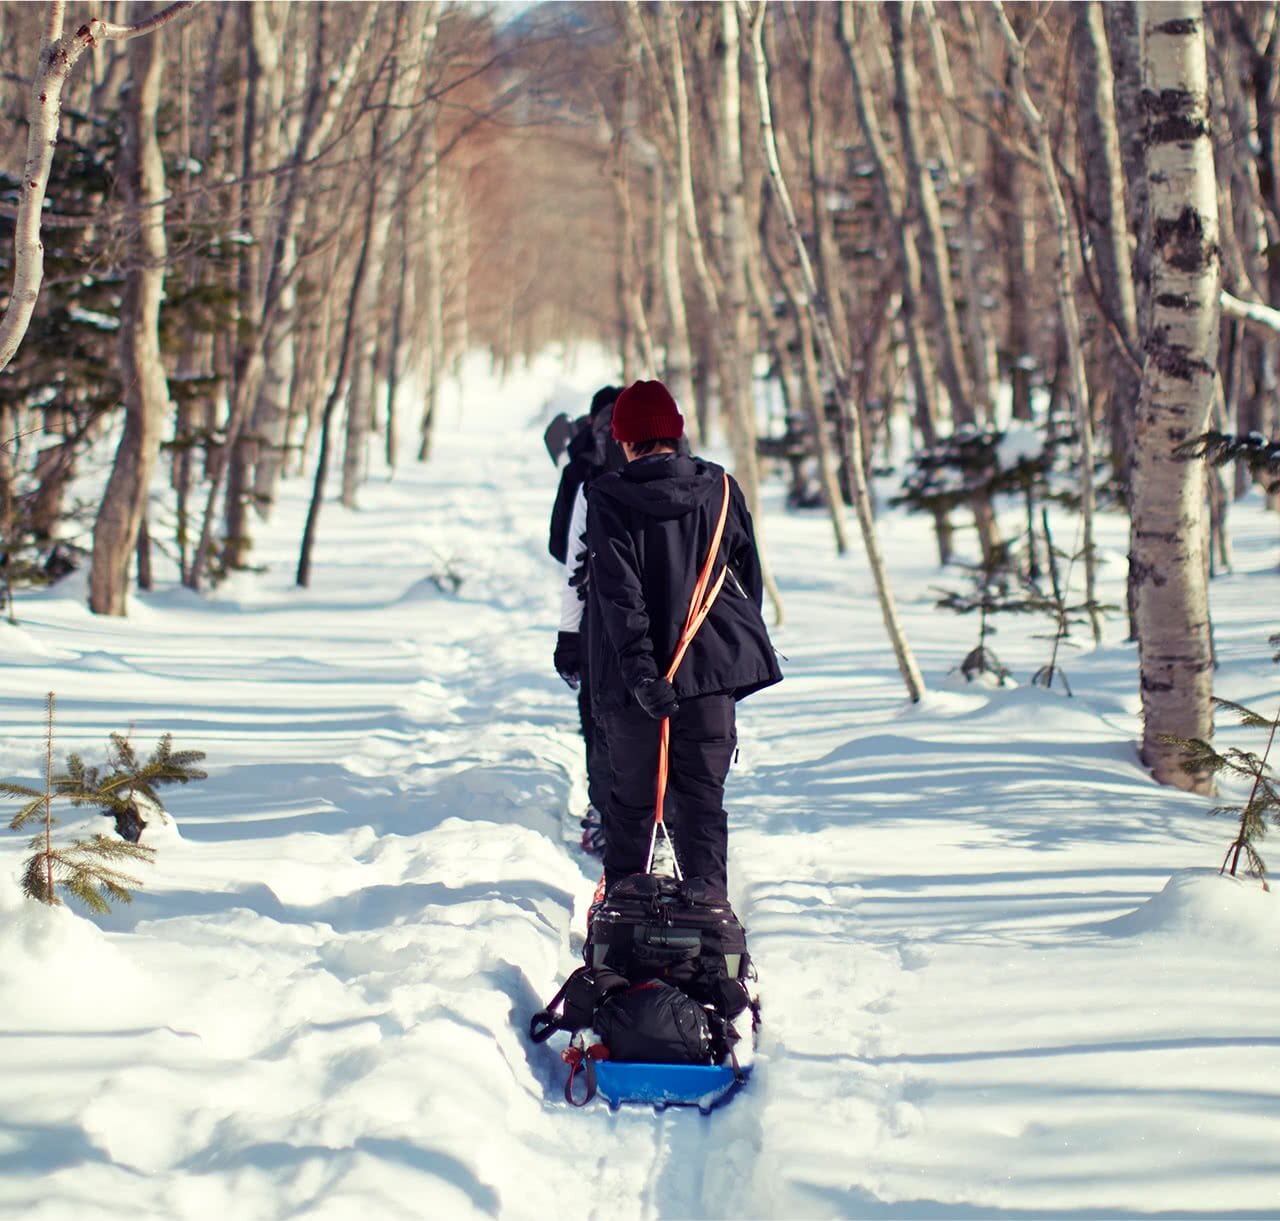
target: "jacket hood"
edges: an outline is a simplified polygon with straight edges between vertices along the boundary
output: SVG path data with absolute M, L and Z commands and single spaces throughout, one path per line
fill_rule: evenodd
M 592 494 L 604 495 L 626 507 L 660 520 L 671 520 L 681 517 L 702 506 L 714 503 L 717 510 L 723 493 L 723 468 L 700 459 L 674 454 L 654 454 L 632 461 L 619 471 L 596 480 L 592 486 Z

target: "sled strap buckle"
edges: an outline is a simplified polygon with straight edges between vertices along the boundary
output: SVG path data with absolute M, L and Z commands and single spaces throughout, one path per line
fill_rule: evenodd
M 572 1044 L 561 1052 L 562 1058 L 570 1067 L 569 1075 L 565 1085 L 564 1094 L 566 1101 L 572 1106 L 583 1107 L 595 1097 L 597 1090 L 595 1061 L 609 1058 L 609 1049 L 602 1044 L 593 1044 L 586 1047 Z M 585 1092 L 581 1100 L 575 1097 L 573 1091 L 575 1077 L 581 1068 L 585 1083 Z

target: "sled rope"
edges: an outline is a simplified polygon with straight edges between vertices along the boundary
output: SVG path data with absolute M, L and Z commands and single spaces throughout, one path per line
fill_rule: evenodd
M 684 627 L 665 677 L 668 681 L 672 681 L 685 654 L 696 633 L 707 617 L 724 584 L 728 570 L 727 562 L 713 582 L 711 576 L 723 536 L 730 499 L 728 472 L 723 475 L 723 499 L 719 515 L 706 558 L 693 589 Z M 671 847 L 674 873 L 677 880 L 682 881 L 683 875 L 664 821 L 664 805 L 669 773 L 670 725 L 669 717 L 661 719 L 660 728 L 654 822 L 645 867 L 645 873 L 651 872 L 660 830 Z

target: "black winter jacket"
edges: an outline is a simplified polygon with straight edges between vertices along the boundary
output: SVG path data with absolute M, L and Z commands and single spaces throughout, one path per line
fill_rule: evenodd
M 683 629 L 694 586 L 704 563 L 722 503 L 724 471 L 718 465 L 688 456 L 661 454 L 644 457 L 593 481 L 588 492 L 587 535 L 590 551 L 589 641 L 593 704 L 601 711 L 617 710 L 633 702 L 632 691 L 643 680 L 665 674 Z M 730 506 L 712 580 L 727 561 L 729 571 L 716 602 L 685 655 L 673 681 L 679 698 L 730 693 L 738 700 L 782 678 L 761 612 L 762 580 L 752 522 L 739 486 L 729 479 Z
M 567 563 L 570 541 L 568 537 L 574 501 L 580 485 L 589 485 L 596 476 L 608 470 L 616 470 L 625 464 L 625 458 L 617 442 L 611 438 L 612 405 L 603 408 L 595 417 L 582 417 L 575 422 L 575 431 L 565 447 L 570 458 L 562 470 L 550 521 L 548 547 L 550 555 L 560 563 Z

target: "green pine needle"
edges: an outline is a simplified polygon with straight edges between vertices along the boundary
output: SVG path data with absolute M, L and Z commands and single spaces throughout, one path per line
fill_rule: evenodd
M 138 799 L 145 796 L 162 815 L 166 814 L 155 789 L 168 783 L 186 783 L 207 778 L 207 773 L 196 765 L 205 759 L 204 751 L 173 751 L 171 734 L 164 734 L 144 765 L 126 736 L 112 732 L 105 768 L 89 767 L 77 753 L 68 754 L 65 774 L 46 776 L 46 790 L 0 781 L 0 796 L 21 798 L 26 802 L 9 823 L 12 830 L 38 818 L 42 829 L 28 842 L 32 853 L 25 862 L 21 883 L 24 895 L 49 905 L 60 905 L 60 890 L 96 914 L 109 914 L 113 902 L 131 902 L 133 889 L 142 886 L 141 880 L 118 868 L 126 863 L 153 863 L 156 849 L 112 835 L 97 834 L 66 845 L 50 846 L 50 830 L 57 822 L 52 813 L 53 799 L 67 800 L 74 806 L 94 806 L 107 815 L 135 811 Z M 53 748 L 54 696 L 48 698 L 47 741 L 49 758 Z
M 28 822 L 40 815 L 44 809 L 46 804 L 45 794 L 38 794 L 25 806 L 14 815 L 9 824 L 10 830 L 19 830 Z
M 44 795 L 43 793 L 30 787 L 6 782 L 0 782 L 0 793 L 15 796 L 24 796 L 43 799 Z
M 21 881 L 22 892 L 28 897 L 50 905 L 56 905 L 60 902 L 55 894 L 49 890 L 45 854 L 36 852 L 26 861 Z
M 1274 723 L 1273 719 L 1264 716 L 1240 704 L 1224 699 L 1215 697 L 1213 701 L 1218 706 L 1235 713 L 1239 719 L 1239 723 L 1244 727 L 1270 729 Z

